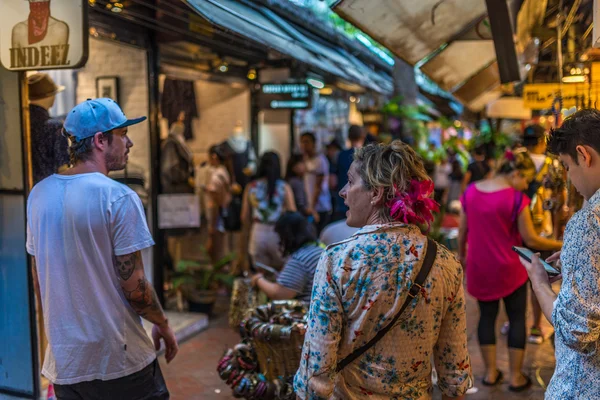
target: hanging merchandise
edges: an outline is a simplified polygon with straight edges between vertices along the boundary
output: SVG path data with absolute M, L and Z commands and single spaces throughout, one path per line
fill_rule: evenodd
M 178 120 L 180 112 L 185 112 L 185 117 L 184 121 L 185 129 L 183 135 L 186 140 L 193 139 L 192 124 L 192 119 L 198 117 L 194 85 L 194 81 L 182 80 L 178 80 L 166 78 L 164 84 L 161 100 L 161 113 L 168 121 L 169 127 Z

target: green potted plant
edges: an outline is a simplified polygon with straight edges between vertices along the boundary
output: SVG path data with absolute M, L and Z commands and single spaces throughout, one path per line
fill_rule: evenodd
M 220 284 L 223 284 L 230 288 L 232 288 L 234 277 L 222 270 L 236 258 L 235 253 L 230 253 L 212 265 L 204 265 L 194 261 L 186 260 L 182 260 L 178 262 L 172 281 L 173 290 L 180 292 L 183 297 L 187 302 L 191 312 L 199 312 L 211 314 L 215 302 L 217 297 L 217 290 Z

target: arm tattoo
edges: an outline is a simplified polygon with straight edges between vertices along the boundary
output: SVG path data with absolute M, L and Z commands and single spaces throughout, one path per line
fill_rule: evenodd
M 133 273 L 137 263 L 138 252 L 134 253 L 116 257 L 116 268 L 118 273 L 122 280 L 126 281 L 130 278 Z
M 139 252 L 115 257 L 115 270 L 120 278 L 120 282 L 125 298 L 135 312 L 142 317 L 153 323 L 158 324 L 164 323 L 166 317 L 154 289 L 143 273 L 143 261 Z
M 161 307 L 156 294 L 149 283 L 149 282 L 144 278 L 138 280 L 138 285 L 133 290 L 129 291 L 124 289 L 124 293 L 126 298 L 134 310 L 143 317 L 147 316 L 150 313 L 160 311 Z

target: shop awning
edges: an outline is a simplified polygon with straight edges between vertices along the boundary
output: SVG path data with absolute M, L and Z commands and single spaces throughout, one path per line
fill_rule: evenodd
M 464 31 L 476 21 L 486 14 L 485 0 L 381 0 L 342 0 L 336 4 L 334 11 L 372 37 L 398 56 L 413 66 L 430 55 Z
M 344 18 L 364 31 L 399 57 L 412 65 L 419 65 L 421 70 L 443 89 L 452 93 L 464 104 L 473 111 L 478 111 L 485 107 L 484 101 L 497 98 L 496 88 L 500 83 L 499 77 L 494 82 L 490 82 L 490 69 L 497 71 L 496 56 L 493 40 L 489 26 L 485 18 L 487 11 L 485 0 L 345 0 L 340 0 L 333 9 Z M 482 81 L 481 74 L 487 77 L 484 87 L 477 87 Z
M 237 0 L 184 0 L 197 12 L 212 23 L 224 29 L 229 30 L 248 38 L 280 53 L 300 61 L 326 73 L 329 73 L 347 81 L 357 83 L 364 87 L 383 93 L 390 92 L 392 88 L 391 77 L 387 84 L 378 74 L 356 59 L 351 59 L 343 56 L 334 49 L 323 45 L 311 39 L 263 6 L 255 4 L 251 5 Z M 357 67 L 356 63 L 360 63 L 361 67 Z

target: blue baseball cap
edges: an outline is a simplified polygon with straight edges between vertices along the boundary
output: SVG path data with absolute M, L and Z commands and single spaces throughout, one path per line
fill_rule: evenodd
M 101 132 L 107 132 L 118 128 L 122 128 L 136 124 L 146 120 L 146 116 L 132 119 L 127 118 L 118 104 L 113 100 L 109 98 L 101 98 L 97 99 L 89 99 L 75 106 L 67 115 L 63 128 L 66 133 L 75 138 L 78 142 Z

